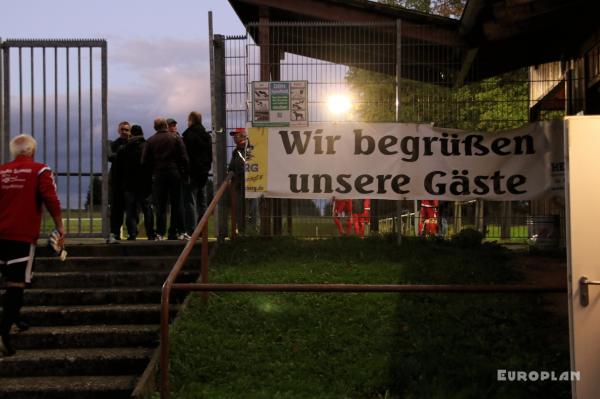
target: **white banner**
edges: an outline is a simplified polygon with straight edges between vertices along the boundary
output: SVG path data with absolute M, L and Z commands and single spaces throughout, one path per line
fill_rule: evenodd
M 517 130 L 489 133 L 436 128 L 424 124 L 364 123 L 313 124 L 307 128 L 248 128 L 254 156 L 249 159 L 247 167 L 246 192 L 248 197 L 303 198 L 315 199 L 324 198 L 419 199 L 462 200 L 478 198 L 492 200 L 524 200 L 548 197 L 553 192 L 561 196 L 563 192 L 563 121 L 532 123 Z

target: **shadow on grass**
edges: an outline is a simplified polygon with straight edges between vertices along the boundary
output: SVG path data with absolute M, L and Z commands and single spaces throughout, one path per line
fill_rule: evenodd
M 222 293 L 212 294 L 209 306 L 203 306 L 198 296 L 172 330 L 172 380 L 177 398 L 359 398 L 363 399 L 402 398 L 570 398 L 570 384 L 563 382 L 497 382 L 497 369 L 562 372 L 569 369 L 567 323 L 542 310 L 543 297 L 537 294 L 297 294 Z M 439 241 L 405 240 L 401 246 L 395 245 L 392 238 L 304 240 L 290 238 L 272 239 L 244 239 L 220 248 L 211 275 L 211 282 L 296 283 L 424 283 L 437 284 L 460 283 L 512 283 L 520 278 L 510 265 L 512 255 L 501 247 L 486 245 L 475 248 L 461 248 Z

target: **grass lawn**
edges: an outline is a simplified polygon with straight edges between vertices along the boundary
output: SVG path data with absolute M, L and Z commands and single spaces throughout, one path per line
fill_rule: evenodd
M 497 370 L 545 370 L 561 372 L 569 369 L 567 320 L 543 311 L 544 298 L 534 294 L 377 294 L 220 293 L 211 295 L 209 306 L 203 306 L 198 295 L 194 295 L 190 306 L 172 328 L 171 387 L 176 398 L 359 398 L 364 399 L 387 398 L 417 399 L 426 398 L 570 398 L 570 382 L 497 382 Z M 520 279 L 511 266 L 514 255 L 499 247 L 488 245 L 475 249 L 460 249 L 443 242 L 430 242 L 406 239 L 401 247 L 383 238 L 353 239 L 300 240 L 287 237 L 279 239 L 246 238 L 220 247 L 211 272 L 211 282 L 303 283 L 308 282 L 389 283 L 509 283 Z

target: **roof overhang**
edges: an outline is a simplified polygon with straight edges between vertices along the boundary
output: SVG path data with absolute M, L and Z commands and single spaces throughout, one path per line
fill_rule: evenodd
M 600 28 L 600 0 L 469 0 L 460 20 L 430 15 L 396 6 L 365 0 L 229 0 L 231 5 L 257 44 L 262 44 L 256 28 L 251 24 L 267 17 L 269 21 L 364 23 L 356 29 L 355 35 L 386 35 L 393 43 L 396 33 L 395 21 L 400 21 L 402 42 L 401 57 L 403 57 L 401 75 L 405 78 L 421 80 L 443 85 L 461 85 L 466 82 L 479 80 L 523 67 L 574 57 L 580 53 L 582 42 Z M 376 68 L 380 72 L 395 76 L 395 53 L 384 57 L 374 49 L 367 54 L 351 48 L 342 55 L 332 51 L 318 51 L 326 47 L 328 36 L 317 26 L 312 34 L 302 37 L 294 36 L 294 29 L 282 29 L 276 34 L 269 35 L 269 41 L 283 51 L 352 66 L 367 56 L 375 64 L 389 66 Z M 427 72 L 411 70 L 411 58 L 420 57 L 418 61 Z M 420 49 L 410 44 L 428 43 Z

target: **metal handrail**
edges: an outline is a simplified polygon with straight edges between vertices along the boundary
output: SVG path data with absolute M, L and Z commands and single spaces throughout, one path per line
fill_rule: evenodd
M 567 293 L 567 287 L 563 285 L 529 285 L 485 284 L 481 285 L 469 284 L 426 285 L 422 284 L 292 284 L 286 284 L 212 283 L 186 283 L 184 284 L 172 284 L 171 288 L 175 290 L 190 291 L 200 291 L 204 293 L 212 292 L 310 292 L 353 293 L 475 293 Z M 168 399 L 170 394 L 168 383 L 168 363 L 163 365 L 161 357 L 161 399 Z
M 227 189 L 230 188 L 231 202 L 231 240 L 236 239 L 237 233 L 236 206 L 237 200 L 235 186 L 233 183 L 234 177 L 234 173 L 230 172 L 220 187 L 195 229 L 169 274 L 162 287 L 161 306 L 160 359 L 160 384 L 161 398 L 166 399 L 170 397 L 168 376 L 169 366 L 169 314 L 170 294 L 177 278 L 181 270 L 187 261 L 195 244 L 202 234 L 201 261 L 201 280 L 203 284 L 208 283 L 208 268 L 209 264 L 208 247 L 208 220 Z M 205 302 L 208 297 L 208 291 L 203 294 Z
M 170 399 L 169 378 L 169 337 L 168 333 L 169 313 L 169 298 L 172 290 L 187 291 L 201 291 L 206 302 L 209 291 L 220 292 L 315 292 L 350 293 L 436 293 L 567 293 L 566 285 L 529 285 L 485 284 L 481 285 L 471 284 L 448 284 L 444 285 L 418 284 L 249 284 L 215 284 L 208 283 L 208 219 L 221 199 L 226 189 L 231 186 L 231 219 L 232 240 L 236 238 L 236 200 L 235 187 L 232 183 L 234 173 L 230 173 L 215 195 L 213 200 L 206 211 L 163 285 L 161 303 L 160 389 L 160 399 Z M 177 277 L 190 254 L 192 247 L 202 233 L 202 274 L 201 283 L 174 283 Z

